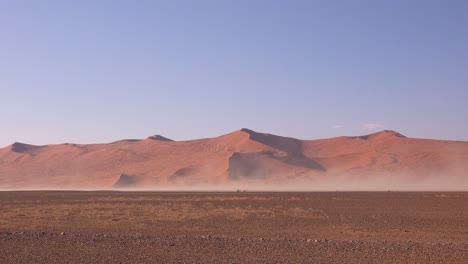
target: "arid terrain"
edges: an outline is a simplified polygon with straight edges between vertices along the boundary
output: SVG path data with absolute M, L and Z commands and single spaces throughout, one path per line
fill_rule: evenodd
M 194 192 L 71 192 L 36 191 L 32 192 L 0 192 L 0 263 L 468 263 L 468 192 L 297 192 L 293 193 L 227 192 L 222 193 Z
M 116 188 L 166 190 L 168 186 L 181 190 L 233 189 L 240 188 L 271 190 L 396 190 L 467 190 L 468 182 L 468 142 L 409 138 L 399 133 L 388 130 L 368 135 L 314 140 L 302 140 L 243 129 L 218 137 L 187 141 L 173 141 L 159 135 L 140 140 L 123 140 L 106 144 L 67 144 L 36 146 L 22 143 L 15 143 L 0 150 L 0 190 L 49 189 L 112 189 Z

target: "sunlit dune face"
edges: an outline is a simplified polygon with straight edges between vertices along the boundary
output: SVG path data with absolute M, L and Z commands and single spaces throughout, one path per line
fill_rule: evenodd
M 358 137 L 342 137 L 318 140 L 301 140 L 256 132 L 248 129 L 244 129 L 219 137 L 188 141 L 174 141 L 159 135 L 142 140 L 123 140 L 107 144 L 80 145 L 72 144 L 37 146 L 17 143 L 0 150 L 0 189 L 67 189 L 182 190 L 235 190 L 239 188 L 251 190 L 446 190 L 459 190 L 466 186 L 468 166 L 468 143 L 462 142 L 418 139 L 408 138 L 394 131 L 386 131 Z

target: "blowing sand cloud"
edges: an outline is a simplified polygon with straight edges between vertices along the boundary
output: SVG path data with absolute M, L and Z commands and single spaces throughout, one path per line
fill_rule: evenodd
M 382 129 L 386 126 L 385 125 L 376 123 L 366 123 L 361 125 L 361 128 L 365 130 L 373 130 Z

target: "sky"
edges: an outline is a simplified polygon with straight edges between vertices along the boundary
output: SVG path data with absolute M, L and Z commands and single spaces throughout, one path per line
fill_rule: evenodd
M 156 133 L 177 140 L 217 136 L 245 127 L 258 131 L 306 139 L 324 138 L 342 135 L 363 135 L 386 129 L 394 130 L 411 137 L 462 140 L 468 140 L 468 1 L 406 1 L 350 1 L 239 0 L 235 1 L 209 0 L 187 1 L 45 0 L 0 0 L 0 147 L 19 142 L 35 144 L 108 142 L 126 138 L 145 138 Z

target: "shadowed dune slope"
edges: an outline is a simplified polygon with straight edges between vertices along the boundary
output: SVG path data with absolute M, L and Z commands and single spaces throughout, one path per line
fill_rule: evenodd
M 132 188 L 162 188 L 166 186 L 233 186 L 240 183 L 258 186 L 272 184 L 278 186 L 299 184 L 302 188 L 313 187 L 325 181 L 339 180 L 344 185 L 357 179 L 373 180 L 406 179 L 414 183 L 429 179 L 450 182 L 460 181 L 468 184 L 468 142 L 463 142 L 408 138 L 394 131 L 385 131 L 357 137 L 343 137 L 315 140 L 302 140 L 256 132 L 245 128 L 219 137 L 187 141 L 174 141 L 160 135 L 152 136 L 142 140 L 123 140 L 107 144 L 65 144 L 38 146 L 16 143 L 0 150 L 0 189 L 37 189 Z

